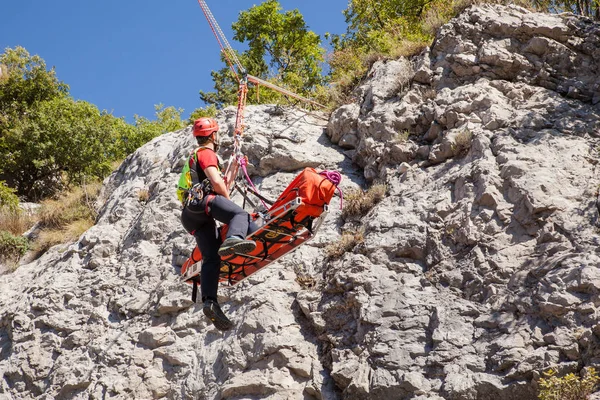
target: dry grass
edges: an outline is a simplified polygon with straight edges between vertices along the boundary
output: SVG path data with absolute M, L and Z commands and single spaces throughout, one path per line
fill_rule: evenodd
M 7 208 L 0 208 L 0 231 L 5 231 L 9 232 L 14 235 L 20 235 L 27 231 L 35 222 L 35 217 L 31 216 L 24 212 L 18 209 L 14 210 Z
M 43 254 L 47 250 L 51 247 L 58 244 L 71 242 L 77 240 L 81 234 L 94 225 L 97 215 L 94 204 L 101 188 L 101 183 L 97 182 L 80 187 L 77 187 L 68 192 L 63 193 L 59 198 L 46 200 L 42 202 L 42 208 L 40 214 L 40 221 L 42 229 L 33 246 L 33 250 L 39 255 Z
M 140 189 L 138 192 L 138 201 L 142 203 L 146 203 L 149 199 L 150 197 L 150 193 L 148 189 Z
M 316 279 L 310 274 L 306 271 L 304 267 L 299 265 L 294 265 L 294 271 L 297 275 L 295 280 L 303 289 L 307 290 L 314 289 L 317 283 Z
M 34 244 L 32 249 L 36 254 L 36 258 L 45 252 L 53 246 L 66 242 L 66 239 L 63 235 L 63 230 L 44 230 L 46 231 L 41 231 Z
M 461 155 L 467 152 L 470 148 L 472 143 L 473 135 L 471 131 L 466 129 L 456 135 L 454 144 L 456 153 L 457 154 Z
M 40 254 L 46 251 L 51 247 L 63 243 L 74 242 L 86 231 L 94 224 L 94 221 L 89 219 L 81 219 L 72 222 L 64 226 L 60 229 L 54 229 L 41 231 L 39 236 L 34 243 L 33 250 Z
M 392 50 L 390 56 L 387 58 L 396 59 L 401 57 L 405 57 L 409 58 L 417 55 L 421 53 L 425 48 L 431 44 L 430 41 L 412 41 L 403 39 L 398 41 L 396 45 Z
M 31 216 L 18 209 L 12 210 L 6 207 L 0 209 L 0 261 L 9 266 L 9 270 L 15 270 L 20 259 L 28 249 L 34 250 L 26 257 L 33 260 L 55 245 L 75 241 L 88 229 L 94 225 L 97 215 L 94 204 L 101 188 L 101 183 L 97 182 L 78 187 L 63 193 L 58 198 L 43 200 L 39 213 Z M 33 226 L 37 222 L 39 222 L 40 231 L 34 242 L 30 243 L 21 235 Z
M 330 259 L 337 259 L 341 258 L 344 254 L 351 251 L 358 245 L 364 243 L 364 233 L 361 229 L 357 231 L 344 232 L 341 237 L 337 242 L 332 243 L 325 248 L 326 257 Z
M 42 202 L 42 207 L 39 218 L 42 226 L 46 229 L 63 229 L 74 221 L 83 220 L 93 223 L 97 215 L 94 206 L 94 202 L 97 197 L 101 187 L 101 183 L 95 183 L 86 185 L 82 187 L 77 187 L 68 192 L 63 193 L 57 199 L 49 199 Z
M 346 219 L 355 216 L 364 216 L 378 203 L 384 198 L 387 191 L 387 186 L 384 184 L 375 184 L 369 188 L 366 192 L 360 189 L 352 190 L 348 192 L 344 195 L 344 206 L 342 210 L 342 218 Z

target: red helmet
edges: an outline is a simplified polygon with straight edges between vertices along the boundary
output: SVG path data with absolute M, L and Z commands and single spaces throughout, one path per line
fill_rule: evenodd
M 218 131 L 219 127 L 217 122 L 214 118 L 209 118 L 203 117 L 205 118 L 200 118 L 194 121 L 193 130 L 193 135 L 197 137 L 204 137 L 208 136 L 213 133 Z

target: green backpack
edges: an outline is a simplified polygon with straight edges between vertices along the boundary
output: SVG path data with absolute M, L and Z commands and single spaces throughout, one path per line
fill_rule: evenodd
M 197 147 L 192 153 L 189 158 L 187 163 L 184 166 L 180 176 L 177 188 L 177 197 L 183 205 L 187 205 L 192 200 L 202 200 L 202 195 L 212 191 L 212 187 L 209 180 L 205 179 L 201 183 L 197 172 L 196 165 L 198 163 L 197 154 L 200 151 L 208 149 L 209 150 L 213 150 L 206 147 Z M 218 166 L 219 172 L 221 169 L 220 164 Z M 191 189 L 195 187 L 195 191 Z
M 184 166 L 180 176 L 177 188 L 177 196 L 181 203 L 185 205 L 187 201 L 189 194 L 190 189 L 196 184 L 200 183 L 198 174 L 195 166 L 198 162 L 197 157 L 197 152 L 206 148 L 201 147 L 194 149 L 187 162 Z

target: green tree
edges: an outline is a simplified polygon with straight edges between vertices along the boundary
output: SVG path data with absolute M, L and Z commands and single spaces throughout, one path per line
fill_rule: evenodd
M 211 105 L 205 107 L 201 107 L 194 110 L 190 115 L 187 121 L 187 125 L 193 125 L 194 121 L 199 118 L 206 117 L 215 117 L 218 111 L 215 105 L 211 103 Z
M 376 2 L 365 0 L 349 0 L 347 9 L 343 11 L 348 26 L 346 33 L 339 35 L 327 35 L 334 49 L 330 62 L 330 79 L 339 93 L 334 93 L 334 97 L 339 96 L 341 101 L 345 101 L 355 86 L 366 73 L 375 60 L 383 58 L 394 58 L 414 55 L 430 44 L 438 27 L 456 15 L 470 0 L 383 0 Z
M 67 95 L 69 87 L 57 78 L 54 69 L 47 70 L 45 62 L 38 55 L 32 56 L 22 47 L 6 48 L 4 53 L 0 55 L 0 63 L 4 66 L 0 79 L 0 132 L 16 119 L 24 116 L 28 110 L 38 102 Z
M 144 144 L 148 142 L 156 137 L 168 132 L 172 132 L 184 128 L 184 122 L 180 119 L 184 109 L 177 109 L 173 106 L 165 107 L 162 103 L 155 106 L 155 112 L 156 120 L 150 120 L 144 116 L 134 115 L 135 122 L 134 126 L 123 129 L 118 146 L 125 156 L 132 153 Z
M 331 40 L 335 50 L 340 50 L 350 47 L 363 47 L 367 50 L 388 53 L 392 47 L 394 38 L 402 38 L 412 40 L 416 39 L 421 40 L 426 36 L 422 29 L 421 20 L 429 9 L 441 7 L 446 10 L 453 2 L 443 2 L 439 0 L 381 0 L 377 3 L 367 0 L 349 0 L 348 8 L 343 11 L 348 26 L 346 34 L 340 35 L 331 35 Z
M 112 163 L 123 158 L 151 139 L 163 133 L 180 129 L 185 125 L 180 118 L 183 110 L 161 105 L 156 106 L 156 121 L 135 115 L 135 124 L 131 125 L 85 101 L 75 101 L 69 96 L 68 86 L 57 79 L 54 69 L 47 70 L 45 62 L 38 56 L 31 56 L 22 46 L 14 49 L 7 48 L 0 58 L 0 181 L 6 181 L 0 186 L 2 199 L 15 190 L 18 195 L 35 200 L 51 195 L 66 185 L 82 183 L 87 177 L 102 178 L 110 173 Z
M 84 101 L 74 101 L 69 97 L 58 97 L 39 103 L 38 107 L 30 110 L 27 118 L 20 119 L 11 129 L 4 132 L 5 138 L 10 145 L 4 155 L 3 174 L 10 186 L 16 188 L 19 193 L 29 198 L 38 199 L 54 193 L 61 188 L 63 184 L 80 183 L 87 176 L 103 177 L 111 171 L 111 162 L 116 158 L 120 151 L 117 146 L 117 139 L 127 123 L 105 112 L 100 112 L 96 106 Z
M 234 33 L 233 40 L 248 44 L 248 50 L 237 55 L 249 74 L 285 87 L 300 94 L 309 95 L 324 83 L 321 66 L 324 59 L 324 50 L 321 46 L 321 40 L 319 36 L 308 29 L 303 17 L 298 10 L 282 12 L 282 8 L 278 0 L 269 0 L 240 13 L 237 21 L 232 26 Z M 220 108 L 236 102 L 238 84 L 229 67 L 212 72 L 216 92 L 200 92 L 200 99 L 208 104 L 213 104 Z M 248 101 L 253 103 L 258 98 L 264 101 L 274 101 L 280 96 L 263 88 L 249 90 Z

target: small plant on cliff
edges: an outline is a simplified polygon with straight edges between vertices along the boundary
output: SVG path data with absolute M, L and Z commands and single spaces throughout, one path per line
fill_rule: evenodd
M 570 373 L 561 378 L 556 376 L 556 370 L 552 369 L 544 373 L 544 377 L 539 380 L 540 392 L 538 398 L 541 400 L 584 400 L 588 399 L 590 394 L 594 391 L 600 381 L 598 374 L 594 368 L 586 370 L 585 376 L 581 378 L 572 373 Z
M 345 202 L 342 212 L 342 218 L 346 219 L 353 216 L 364 216 L 378 203 L 384 198 L 387 191 L 387 186 L 384 184 L 375 184 L 366 191 L 359 189 L 352 190 L 345 194 L 344 198 Z
M 332 243 L 325 248 L 326 256 L 330 259 L 337 259 L 341 258 L 344 254 L 351 251 L 358 245 L 364 243 L 364 233 L 361 229 L 356 231 L 352 231 L 344 232 L 341 237 L 338 241 Z
M 396 133 L 392 139 L 392 143 L 397 144 L 403 143 L 407 141 L 410 135 L 410 132 L 407 130 L 402 130 L 404 131 L 396 132 Z
M 459 155 L 465 154 L 470 149 L 473 137 L 472 133 L 469 129 L 465 129 L 457 134 L 455 138 L 454 146 L 455 153 Z
M 138 192 L 138 201 L 141 203 L 147 203 L 150 197 L 150 193 L 148 189 L 140 189 Z
M 9 232 L 5 231 L 0 231 L 0 262 L 16 263 L 27 251 L 29 248 L 29 243 L 27 239 L 21 236 L 15 235 Z

